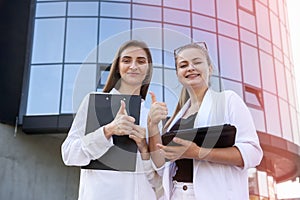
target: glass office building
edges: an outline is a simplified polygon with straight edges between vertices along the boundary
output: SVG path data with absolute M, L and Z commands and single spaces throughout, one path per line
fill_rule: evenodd
M 159 100 L 167 102 L 170 114 L 172 113 L 181 88 L 176 78 L 173 56 L 173 49 L 181 45 L 195 41 L 206 41 L 215 68 L 212 80 L 212 87 L 216 90 L 232 89 L 242 97 L 252 113 L 264 152 L 262 164 L 255 169 L 249 170 L 249 183 L 251 199 L 276 199 L 276 183 L 294 179 L 300 175 L 300 143 L 298 99 L 296 95 L 294 71 L 290 41 L 286 4 L 285 0 L 125 0 L 33 0 L 31 16 L 26 68 L 23 86 L 23 93 L 19 118 L 25 133 L 40 133 L 67 132 L 81 100 L 89 91 L 101 91 L 107 77 L 110 64 L 119 45 L 130 39 L 144 40 L 149 46 L 153 55 L 154 71 L 150 89 L 156 93 Z

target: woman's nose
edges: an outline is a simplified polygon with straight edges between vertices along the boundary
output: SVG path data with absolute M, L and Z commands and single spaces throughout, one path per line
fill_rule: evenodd
M 137 69 L 137 66 L 135 62 L 132 62 L 129 68 L 135 70 Z
M 187 68 L 188 71 L 192 71 L 195 70 L 195 66 L 191 63 L 190 63 Z

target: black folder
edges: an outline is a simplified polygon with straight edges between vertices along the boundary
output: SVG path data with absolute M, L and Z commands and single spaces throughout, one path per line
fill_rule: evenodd
M 135 124 L 139 125 L 140 113 L 141 97 L 137 95 L 130 95 L 98 93 L 90 94 L 88 110 L 87 116 L 86 131 L 86 135 L 94 131 L 100 127 L 109 123 L 114 119 L 120 107 L 121 100 L 125 101 L 126 106 L 126 110 L 129 115 L 135 118 Z M 112 135 L 114 146 L 111 147 L 103 156 L 96 160 L 92 160 L 87 166 L 83 166 L 80 168 L 87 169 L 110 170 L 119 171 L 135 171 L 136 165 L 137 146 L 135 142 L 127 136 L 122 136 Z
M 229 124 L 223 124 L 225 125 L 220 125 L 204 127 L 187 129 L 180 130 L 167 132 L 166 133 L 162 135 L 162 141 L 163 145 L 167 145 L 174 146 L 179 145 L 172 141 L 172 140 L 175 136 L 183 139 L 195 142 L 198 146 L 208 148 L 220 148 L 229 147 L 233 146 L 235 142 L 236 128 L 236 127 Z

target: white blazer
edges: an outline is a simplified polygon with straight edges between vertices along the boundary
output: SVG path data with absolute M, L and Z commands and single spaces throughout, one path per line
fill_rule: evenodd
M 113 200 L 119 199 L 128 200 L 141 200 L 139 199 L 151 200 L 156 199 L 155 193 L 148 179 L 154 178 L 154 173 L 151 164 L 151 160 L 143 161 L 138 151 L 136 167 L 137 172 L 124 172 L 105 170 L 80 169 L 79 200 L 100 200 L 98 199 Z M 89 134 L 85 135 L 85 131 L 88 106 L 89 99 L 89 95 L 87 95 L 82 102 L 67 137 L 63 143 L 61 148 L 63 161 L 66 165 L 73 166 L 85 166 L 92 160 L 96 159 L 102 156 L 113 144 L 113 140 L 107 140 L 104 135 L 103 128 L 101 128 Z M 148 111 L 143 102 L 141 103 L 140 125 L 147 128 L 147 119 Z M 113 89 L 111 93 L 119 93 L 117 90 Z
M 235 166 L 220 164 L 204 161 L 194 160 L 193 170 L 194 170 L 193 180 L 196 199 L 204 200 L 248 200 L 249 198 L 247 169 L 256 166 L 260 163 L 263 154 L 251 115 L 247 107 L 241 98 L 235 93 L 231 91 L 216 92 L 210 89 L 206 93 L 198 112 L 194 123 L 194 127 L 200 127 L 224 124 L 230 124 L 236 126 L 237 130 L 235 145 L 239 150 L 242 156 L 244 163 L 244 167 L 242 168 Z M 172 193 L 173 184 L 172 179 L 176 171 L 176 166 L 174 162 L 167 162 L 163 168 L 158 169 L 158 173 L 163 177 L 163 185 L 165 193 L 164 198 L 169 200 Z M 170 125 L 168 129 L 172 127 L 178 119 L 182 117 L 190 105 L 190 99 L 179 112 Z

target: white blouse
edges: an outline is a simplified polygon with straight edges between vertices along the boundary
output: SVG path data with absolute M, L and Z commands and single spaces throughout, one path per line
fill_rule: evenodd
M 101 199 L 110 200 L 115 200 L 119 199 L 126 200 L 142 200 L 140 199 L 151 200 L 156 199 L 154 188 L 158 191 L 161 184 L 159 177 L 154 172 L 150 160 L 143 161 L 139 152 L 137 153 L 136 172 L 125 172 L 106 170 L 80 169 L 79 200 L 97 200 Z M 108 151 L 108 149 L 114 145 L 112 139 L 107 140 L 104 134 L 102 127 L 91 133 L 85 135 L 85 130 L 89 98 L 88 94 L 82 102 L 77 113 L 67 137 L 63 143 L 61 149 L 64 163 L 69 166 L 84 166 L 90 163 L 90 161 L 99 158 Z M 140 120 L 140 125 L 147 128 L 147 120 L 148 110 L 142 101 L 141 107 Z M 110 93 L 119 93 L 115 88 Z

